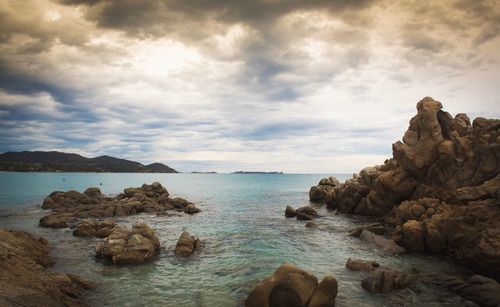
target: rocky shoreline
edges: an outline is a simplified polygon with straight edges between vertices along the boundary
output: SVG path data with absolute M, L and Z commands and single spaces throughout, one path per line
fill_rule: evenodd
M 24 231 L 13 231 L 0 228 L 0 306 L 87 306 L 81 296 L 87 291 L 92 288 L 93 284 L 75 275 L 59 273 L 53 273 L 48 270 L 55 262 L 50 255 L 50 249 L 45 239 L 36 237 Z

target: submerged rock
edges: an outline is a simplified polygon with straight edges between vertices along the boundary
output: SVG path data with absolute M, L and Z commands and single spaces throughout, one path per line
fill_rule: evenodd
M 175 252 L 176 255 L 183 257 L 188 257 L 193 254 L 193 253 L 199 246 L 200 242 L 199 238 L 190 235 L 190 233 L 186 231 L 184 231 L 180 236 L 176 245 Z
M 334 306 L 338 290 L 338 285 L 336 279 L 332 276 L 328 275 L 323 279 L 319 285 L 316 277 L 310 273 L 300 269 L 290 264 L 285 263 L 277 269 L 273 275 L 260 282 L 249 294 L 245 302 L 245 306 L 250 307 L 285 306 L 301 306 L 305 307 Z
M 54 263 L 49 254 L 48 242 L 42 238 L 37 238 L 25 231 L 13 231 L 0 228 L 0 306 L 87 306 L 81 298 L 85 291 L 91 288 L 92 284 L 75 275 L 58 273 L 54 273 L 46 269 Z
M 110 235 L 116 225 L 113 221 L 105 220 L 107 221 L 102 221 L 84 220 L 77 224 L 73 232 L 73 236 L 93 236 L 101 238 L 104 238 Z
M 202 211 L 190 202 L 180 197 L 174 198 L 170 198 L 167 190 L 160 183 L 156 182 L 150 185 L 144 184 L 140 187 L 126 188 L 123 193 L 113 198 L 104 196 L 98 188 L 88 188 L 83 194 L 76 191 L 61 192 L 57 191 L 50 194 L 44 201 L 42 208 L 47 209 L 53 209 L 52 213 L 41 218 L 39 224 L 44 227 L 63 228 L 72 227 L 81 219 L 94 219 L 110 218 L 116 216 L 126 216 L 141 213 L 155 213 L 166 216 L 165 212 L 175 210 L 184 212 L 191 215 Z
M 377 262 L 373 261 L 368 261 L 360 260 L 356 259 L 352 260 L 349 258 L 346 264 L 346 268 L 352 271 L 373 271 L 379 268 L 380 266 Z
M 360 236 L 362 231 L 365 230 L 369 231 L 378 235 L 383 235 L 385 232 L 385 228 L 382 224 L 378 223 L 373 223 L 371 224 L 363 225 L 355 228 L 350 231 L 349 236 L 359 237 Z
M 361 283 L 362 287 L 366 290 L 372 292 L 388 293 L 388 292 L 405 288 L 409 287 L 415 284 L 417 280 L 416 275 L 399 271 L 386 269 L 377 269 L 364 278 Z
M 405 249 L 397 244 L 396 244 L 394 240 L 385 238 L 382 236 L 377 235 L 369 231 L 365 230 L 363 230 L 360 235 L 360 239 L 367 242 L 372 243 L 380 248 L 384 251 L 391 254 L 399 254 L 405 252 Z
M 110 260 L 115 264 L 139 264 L 152 259 L 159 254 L 161 248 L 160 243 L 152 228 L 148 224 L 141 223 L 133 226 L 131 230 L 121 226 L 114 227 L 112 233 L 102 241 L 97 243 L 96 248 L 96 256 Z

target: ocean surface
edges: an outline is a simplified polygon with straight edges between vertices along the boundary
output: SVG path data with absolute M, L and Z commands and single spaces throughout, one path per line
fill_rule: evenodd
M 428 272 L 441 272 L 462 275 L 470 274 L 446 260 L 422 255 L 401 255 L 397 257 L 386 255 L 374 246 L 347 235 L 350 229 L 369 220 L 365 218 L 348 216 L 328 211 L 321 205 L 311 204 L 322 216 L 315 221 L 319 228 L 305 228 L 305 222 L 284 218 L 284 210 L 287 205 L 298 207 L 310 204 L 308 198 L 309 188 L 328 174 L 131 174 L 97 173 L 0 173 L 0 227 L 26 230 L 45 237 L 50 241 L 57 262 L 52 270 L 77 274 L 97 283 L 97 287 L 88 293 L 86 300 L 93 306 L 240 306 L 249 292 L 260 280 L 270 275 L 284 262 L 292 263 L 315 274 L 320 279 L 327 274 L 333 274 L 340 283 L 336 306 L 389 306 L 405 301 L 407 306 L 453 306 L 457 304 L 456 298 L 445 290 L 425 288 L 400 291 L 388 296 L 370 293 L 361 288 L 361 281 L 365 274 L 346 270 L 345 263 L 349 257 L 377 261 L 383 266 L 409 271 Z M 125 187 L 138 186 L 156 181 L 164 185 L 172 196 L 181 196 L 195 203 L 203 212 L 192 216 L 183 214 L 168 217 L 144 214 L 117 219 L 117 222 L 129 225 L 140 219 L 150 224 L 156 231 L 162 245 L 161 256 L 153 262 L 136 266 L 116 266 L 95 260 L 94 246 L 99 239 L 73 237 L 69 229 L 50 229 L 38 227 L 38 219 L 48 212 L 39 208 L 43 198 L 53 191 L 73 189 L 82 192 L 88 187 L 97 186 L 107 195 L 119 194 Z M 187 259 L 177 259 L 174 254 L 175 243 L 184 229 L 203 240 L 200 250 Z M 342 181 L 351 175 L 332 174 Z

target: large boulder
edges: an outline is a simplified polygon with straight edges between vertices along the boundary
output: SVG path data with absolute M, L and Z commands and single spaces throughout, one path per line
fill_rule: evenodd
M 184 231 L 180 236 L 177 242 L 175 250 L 175 254 L 182 257 L 188 257 L 193 254 L 195 250 L 199 247 L 200 243 L 200 242 L 199 238 L 190 235 L 190 233 L 186 231 Z
M 282 264 L 275 272 L 272 276 L 265 279 L 256 286 L 249 294 L 245 302 L 245 306 L 251 307 L 288 306 L 312 306 L 316 307 L 323 306 L 334 306 L 338 288 L 337 282 L 333 276 L 326 276 L 318 287 L 318 281 L 315 276 L 290 264 Z
M 139 264 L 152 259 L 159 254 L 161 246 L 159 241 L 152 228 L 148 224 L 140 223 L 133 226 L 131 230 L 121 226 L 114 227 L 112 233 L 102 241 L 98 242 L 96 246 L 96 256 L 110 260 L 115 264 Z
M 51 272 L 47 268 L 53 265 L 54 261 L 50 256 L 50 250 L 45 239 L 36 237 L 24 231 L 13 231 L 0 228 L 0 306 L 86 306 L 81 296 L 94 285 L 75 275 Z
M 287 206 L 285 210 L 285 217 L 296 217 L 296 210 L 292 207 L 291 206 Z

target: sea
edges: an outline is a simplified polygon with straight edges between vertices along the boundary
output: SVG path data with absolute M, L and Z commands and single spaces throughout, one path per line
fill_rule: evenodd
M 353 216 L 327 211 L 324 205 L 309 203 L 308 190 L 323 177 L 336 176 L 341 182 L 352 176 L 344 174 L 181 174 L 93 173 L 16 173 L 2 172 L 0 176 L 0 227 L 25 230 L 48 239 L 56 262 L 53 271 L 76 274 L 96 283 L 96 288 L 88 292 L 84 299 L 92 306 L 242 306 L 247 295 L 258 282 L 270 275 L 283 263 L 291 263 L 314 274 L 320 281 L 327 273 L 335 276 L 340 284 L 335 306 L 455 306 L 459 303 L 456 297 L 445 289 L 424 286 L 395 292 L 389 295 L 376 294 L 365 291 L 360 285 L 366 273 L 349 271 L 344 267 L 348 258 L 378 261 L 381 266 L 411 272 L 445 273 L 461 276 L 471 275 L 468 271 L 443 258 L 420 254 L 387 255 L 375 246 L 348 235 L 350 229 L 371 221 L 365 217 Z M 127 188 L 157 181 L 164 185 L 171 195 L 186 198 L 203 211 L 195 215 L 161 216 L 142 214 L 115 219 L 119 224 L 129 225 L 142 220 L 154 228 L 162 246 L 161 255 L 155 260 L 146 264 L 118 266 L 95 259 L 95 244 L 101 239 L 74 237 L 70 229 L 53 229 L 38 227 L 38 220 L 49 211 L 41 209 L 42 200 L 53 191 L 76 190 L 82 192 L 89 187 L 99 187 L 106 195 L 115 195 Z M 174 254 L 176 241 L 184 230 L 202 239 L 200 249 L 187 259 L 179 259 Z M 287 204 L 295 208 L 312 205 L 320 214 L 316 228 L 305 228 L 305 222 L 283 216 Z

